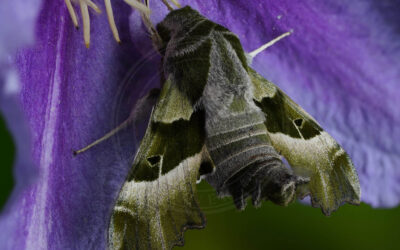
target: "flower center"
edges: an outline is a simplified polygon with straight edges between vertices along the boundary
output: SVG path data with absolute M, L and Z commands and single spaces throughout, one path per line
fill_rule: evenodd
M 72 1 L 75 5 L 80 5 L 80 11 L 83 24 L 83 29 L 84 41 L 87 48 L 89 48 L 90 44 L 90 24 L 89 7 L 93 9 L 96 13 L 100 14 L 101 12 L 100 8 L 96 4 L 90 0 L 64 0 L 71 17 L 73 24 L 77 29 L 79 27 L 78 20 Z M 123 0 L 128 4 L 141 13 L 144 20 L 149 21 L 150 19 L 150 15 L 149 0 L 143 0 L 144 4 L 141 0 Z M 108 21 L 115 40 L 119 43 L 121 42 L 119 36 L 118 30 L 116 26 L 112 9 L 111 0 L 104 0 Z M 165 4 L 169 10 L 173 9 L 167 0 L 160 0 Z M 180 5 L 177 0 L 170 0 L 176 7 L 180 8 Z

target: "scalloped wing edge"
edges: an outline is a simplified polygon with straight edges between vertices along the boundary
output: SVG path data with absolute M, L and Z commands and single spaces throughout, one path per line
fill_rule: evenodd
M 114 208 L 109 229 L 109 249 L 149 249 L 170 249 L 174 246 L 184 245 L 183 234 L 188 229 L 200 229 L 205 227 L 206 220 L 204 215 L 198 205 L 195 193 L 199 167 L 202 160 L 202 152 L 186 159 L 175 168 L 166 174 L 153 181 L 145 182 L 138 182 L 134 181 L 126 182 L 122 188 L 117 203 Z M 143 228 L 148 229 L 144 231 L 138 230 Z
M 302 190 L 298 190 L 298 195 L 301 199 L 310 194 L 313 207 L 319 207 L 325 215 L 329 215 L 344 203 L 347 203 L 356 205 L 360 203 L 361 190 L 357 174 L 353 165 L 348 155 L 343 149 L 329 134 L 325 132 L 313 118 L 274 84 L 265 79 L 252 69 L 250 67 L 249 74 L 253 82 L 254 94 L 254 100 L 258 106 L 262 109 L 263 101 L 267 99 L 277 98 L 281 99 L 279 105 L 286 105 L 276 110 L 293 119 L 293 127 L 290 128 L 293 133 L 295 125 L 294 120 L 300 118 L 309 125 L 308 130 L 313 129 L 312 135 L 308 138 L 302 135 L 302 131 L 296 127 L 300 138 L 295 138 L 290 135 L 287 130 L 291 123 L 274 124 L 274 129 L 278 128 L 282 131 L 268 131 L 272 144 L 286 159 L 289 163 L 295 174 L 304 177 L 310 177 L 310 183 L 303 186 Z M 267 121 L 268 121 L 267 113 L 265 113 Z
M 120 191 L 111 215 L 108 233 L 108 249 L 170 249 L 174 246 L 182 246 L 184 242 L 183 233 L 189 229 L 200 229 L 205 227 L 206 219 L 199 207 L 196 195 L 196 182 L 198 178 L 200 165 L 205 156 L 204 136 L 202 132 L 201 117 L 198 113 L 194 113 L 186 97 L 179 92 L 175 84 L 168 80 L 164 84 L 157 102 L 153 110 L 145 135 L 142 140 L 131 170 Z M 193 146 L 193 150 L 181 151 L 173 145 L 182 142 L 181 137 L 174 137 L 171 131 L 178 128 L 182 130 L 177 132 L 183 133 L 184 148 Z M 188 138 L 182 129 L 193 134 L 197 138 Z M 171 165 L 171 156 L 175 159 L 176 165 Z M 167 161 L 173 168 L 166 168 Z M 169 170 L 164 173 L 165 169 Z

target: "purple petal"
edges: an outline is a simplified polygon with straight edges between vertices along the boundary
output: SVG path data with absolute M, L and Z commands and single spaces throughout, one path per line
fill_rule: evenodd
M 21 99 L 24 112 L 31 130 L 33 147 L 31 155 L 35 164 L 39 166 L 40 174 L 38 182 L 25 191 L 22 198 L 14 204 L 7 218 L 7 222 L 0 226 L 6 227 L 8 234 L 0 236 L 0 249 L 99 249 L 104 248 L 110 212 L 115 198 L 130 167 L 130 161 L 135 152 L 134 138 L 131 132 L 125 131 L 118 136 L 77 157 L 73 157 L 73 151 L 87 145 L 116 126 L 127 117 L 136 98 L 149 90 L 151 83 L 137 73 L 131 78 L 140 57 L 133 47 L 129 37 L 128 18 L 131 11 L 123 1 L 113 4 L 117 23 L 123 44 L 119 46 L 113 38 L 105 15 L 91 15 L 92 30 L 91 35 L 92 44 L 90 49 L 85 48 L 81 30 L 75 30 L 63 1 L 46 0 L 38 18 L 36 31 L 37 41 L 33 48 L 20 51 L 16 59 L 22 84 Z M 140 64 L 142 72 L 155 72 L 152 65 Z M 152 83 L 158 83 L 156 78 Z
M 362 200 L 376 207 L 390 207 L 398 205 L 400 201 L 400 146 L 397 142 L 400 138 L 400 89 L 398 85 L 400 77 L 400 1 L 292 1 L 288 0 L 278 1 L 235 1 L 230 5 L 216 1 L 199 2 L 194 7 L 211 19 L 224 25 L 239 35 L 245 49 L 251 51 L 281 34 L 293 29 L 294 33 L 255 58 L 253 67 L 278 85 L 320 122 L 322 126 L 338 140 L 349 153 L 358 171 L 362 189 Z
M 0 238 L 0 245 L 2 249 L 8 248 L 14 239 L 9 240 L 13 234 L 11 231 L 18 219 L 21 219 L 21 214 L 14 213 L 13 208 L 19 204 L 23 195 L 22 192 L 31 185 L 37 175 L 37 169 L 33 164 L 30 155 L 31 148 L 29 128 L 26 123 L 26 118 L 23 112 L 19 98 L 21 87 L 18 74 L 12 65 L 15 52 L 18 48 L 29 45 L 33 42 L 33 34 L 35 21 L 41 2 L 40 0 L 26 1 L 17 0 L 11 1 L 5 0 L 0 2 L 0 102 L 0 113 L 5 118 L 8 128 L 12 134 L 16 147 L 16 158 L 13 172 L 16 183 L 13 192 L 0 216 L 0 228 L 3 229 Z

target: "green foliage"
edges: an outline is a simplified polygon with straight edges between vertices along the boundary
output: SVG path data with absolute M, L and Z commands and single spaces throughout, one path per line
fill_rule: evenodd
M 1 115 L 0 116 L 0 162 L 1 160 L 0 167 L 0 209 L 2 209 L 8 198 L 11 192 L 14 185 L 13 171 L 13 167 L 15 147 L 11 136 Z
M 204 249 L 213 250 L 228 249 L 232 250 L 247 249 L 255 250 L 262 249 L 278 250 L 303 249 L 322 249 L 326 250 L 333 249 L 337 250 L 370 249 L 398 249 L 400 245 L 400 207 L 393 209 L 374 209 L 364 203 L 359 206 L 345 205 L 329 217 L 324 216 L 320 211 L 309 206 L 298 203 L 283 207 L 275 205 L 270 202 L 264 202 L 258 210 L 249 204 L 243 212 L 237 211 L 232 204 L 232 198 L 218 199 L 210 186 L 203 181 L 198 187 L 199 203 L 207 218 L 206 228 L 202 230 L 190 230 L 185 233 L 185 247 L 176 249 L 200 250 Z

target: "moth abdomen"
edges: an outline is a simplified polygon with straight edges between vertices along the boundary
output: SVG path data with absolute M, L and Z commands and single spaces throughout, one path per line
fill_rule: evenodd
M 229 124 L 238 124 L 238 119 L 232 118 L 217 123 L 219 124 L 208 124 L 209 135 L 207 136 L 206 143 L 209 153 L 215 165 L 215 171 L 205 179 L 223 196 L 231 194 L 238 209 L 244 209 L 246 198 L 250 196 L 253 198 L 253 204 L 258 205 L 262 199 L 268 199 L 280 205 L 286 205 L 294 199 L 296 188 L 296 177 L 291 174 L 290 170 L 282 164 L 281 157 L 270 144 L 265 125 L 261 120 L 256 123 L 252 123 L 252 119 L 247 119 L 247 125 L 243 124 L 236 129 L 231 128 Z M 219 128 L 218 132 L 212 133 L 217 128 Z M 220 130 L 225 128 L 225 132 Z
M 247 197 L 251 197 L 254 206 L 259 206 L 262 200 L 270 200 L 276 204 L 285 206 L 292 202 L 296 196 L 297 178 L 278 160 L 271 160 L 269 159 L 265 161 L 258 161 L 254 163 L 237 173 L 228 180 L 225 185 L 229 192 L 232 196 L 235 204 L 238 209 L 244 209 L 246 205 L 246 201 Z

